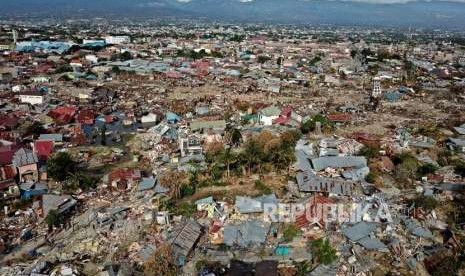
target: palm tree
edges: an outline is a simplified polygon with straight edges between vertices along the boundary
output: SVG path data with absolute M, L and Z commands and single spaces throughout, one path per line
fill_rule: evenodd
M 183 172 L 174 171 L 170 171 L 166 173 L 160 178 L 160 184 L 164 187 L 169 189 L 169 193 L 170 195 L 173 199 L 177 199 L 181 198 L 181 190 L 183 183 L 185 177 Z
M 250 176 L 252 171 L 252 167 L 260 163 L 261 160 L 263 156 L 263 152 L 258 142 L 254 139 L 251 139 L 247 144 L 243 152 L 242 156 L 244 161 L 248 168 L 248 172 Z
M 80 183 L 81 183 L 82 176 L 80 172 L 71 172 L 73 173 L 69 173 L 69 175 L 67 179 L 68 185 L 68 187 L 74 187 L 72 188 L 80 187 Z
M 284 147 L 284 148 L 279 149 L 278 153 L 275 159 L 273 159 L 276 167 L 279 169 L 286 169 L 286 167 L 289 171 L 290 166 L 295 160 L 295 153 L 293 148 L 288 147 Z
M 237 146 L 241 143 L 242 139 L 242 135 L 239 129 L 235 128 L 230 131 L 231 143 L 233 146 Z
M 219 157 L 220 162 L 224 164 L 226 166 L 227 172 L 227 176 L 229 179 L 230 175 L 230 166 L 237 161 L 237 157 L 230 147 L 228 147 L 223 151 Z

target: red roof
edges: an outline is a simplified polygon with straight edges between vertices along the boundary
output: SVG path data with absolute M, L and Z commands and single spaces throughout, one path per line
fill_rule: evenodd
M 332 200 L 326 197 L 318 195 L 314 195 L 306 204 L 306 211 L 302 214 L 296 218 L 295 225 L 300 228 L 310 225 L 308 224 L 311 222 L 320 215 L 321 216 L 319 221 L 320 225 L 324 225 L 324 219 L 322 214 L 321 213 L 324 209 L 323 205 L 332 203 Z
M 279 117 L 280 118 L 275 119 L 274 123 L 277 124 L 283 125 L 287 124 L 290 120 L 291 119 L 292 107 L 288 107 L 290 106 L 283 108 Z
M 290 117 L 293 110 L 292 107 L 288 107 L 290 106 L 283 108 L 281 112 L 280 116 L 289 117 Z
M 165 76 L 169 78 L 171 78 L 178 79 L 182 77 L 180 73 L 175 71 L 170 71 L 166 73 Z
M 343 113 L 341 114 L 337 114 L 329 115 L 328 118 L 330 121 L 335 122 L 349 122 L 352 118 L 350 114 L 347 114 Z
M 53 110 L 49 111 L 48 115 L 56 121 L 60 123 L 70 123 L 77 111 L 77 108 L 73 106 L 62 106 L 64 107 L 59 107 Z
M 16 175 L 16 171 L 14 167 L 12 166 L 4 166 L 0 167 L 0 179 L 1 181 L 10 180 L 14 179 Z
M 219 221 L 214 221 L 211 225 L 209 231 L 209 232 L 213 234 L 213 233 L 217 233 L 221 230 L 222 226 L 222 223 Z
M 0 119 L 0 126 L 11 128 L 17 126 L 18 124 L 19 119 L 17 117 L 11 116 L 2 116 Z
M 117 169 L 112 171 L 109 175 L 109 183 L 111 183 L 114 181 L 119 180 L 125 182 L 131 180 L 137 180 L 141 178 L 140 171 L 133 169 L 128 169 L 130 168 L 126 169 Z
M 36 153 L 39 160 L 47 160 L 52 153 L 53 151 L 53 145 L 54 147 L 53 141 L 43 140 L 39 140 L 41 141 L 35 141 L 34 144 L 34 149 Z
M 105 122 L 106 124 L 110 124 L 114 121 L 114 117 L 111 115 L 106 115 L 104 116 Z
M 274 123 L 277 124 L 283 125 L 287 124 L 290 120 L 290 117 L 286 117 L 282 116 L 274 120 Z
M 78 115 L 77 117 L 77 121 L 82 124 L 91 125 L 94 123 L 94 117 L 95 119 L 94 112 L 91 110 L 81 110 Z
M 11 141 L 9 142 L 14 142 L 15 140 L 15 136 L 13 132 L 7 131 L 2 131 L 4 132 L 0 132 L 0 139 L 2 140 Z
M 14 145 L 12 146 L 6 146 L 0 147 L 0 165 L 8 165 L 12 164 L 13 157 L 15 152 L 20 148 L 20 146 Z

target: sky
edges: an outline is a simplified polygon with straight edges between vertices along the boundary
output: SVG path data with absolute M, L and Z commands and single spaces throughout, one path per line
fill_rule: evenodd
M 35 16 L 39 15 L 43 17 L 56 16 L 63 18 L 89 17 L 136 18 L 159 18 L 163 17 L 186 18 L 198 18 L 219 21 L 227 21 L 277 23 L 318 24 L 408 27 L 444 28 L 465 29 L 465 0 L 0 0 L 2 4 L 0 11 L 0 16 Z

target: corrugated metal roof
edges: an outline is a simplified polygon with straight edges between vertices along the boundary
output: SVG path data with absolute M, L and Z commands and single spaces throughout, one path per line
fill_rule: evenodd
M 156 179 L 152 178 L 142 178 L 142 180 L 140 181 L 138 190 L 141 191 L 149 190 L 150 189 L 154 188 L 156 181 Z
M 365 157 L 361 156 L 327 156 L 311 159 L 312 165 L 316 171 L 320 171 L 325 169 L 329 167 L 332 168 L 349 168 L 351 167 L 358 168 L 367 166 L 367 161 Z
M 357 241 L 361 240 L 361 239 L 369 236 L 376 228 L 377 227 L 375 223 L 371 223 L 362 221 L 358 223 L 353 226 L 342 229 L 342 231 L 345 236 L 352 241 Z
M 347 181 L 340 179 L 320 177 L 314 175 L 309 172 L 299 172 L 296 176 L 298 187 L 301 192 L 327 192 L 340 195 L 352 195 L 355 183 Z
M 230 246 L 237 245 L 242 247 L 246 247 L 260 244 L 264 244 L 271 225 L 270 223 L 261 221 L 254 220 L 252 221 L 246 221 L 239 224 L 228 224 L 224 226 L 224 243 Z
M 190 252 L 201 235 L 202 229 L 201 225 L 194 221 L 189 220 L 180 228 L 171 243 L 172 251 L 174 255 L 176 260 L 187 257 Z
M 38 159 L 35 153 L 30 150 L 29 150 L 22 148 L 16 152 L 13 157 L 13 165 L 17 167 L 19 167 L 27 165 L 34 164 L 38 162 Z

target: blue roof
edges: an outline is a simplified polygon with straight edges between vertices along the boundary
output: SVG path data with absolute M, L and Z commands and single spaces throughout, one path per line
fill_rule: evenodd
M 357 241 L 370 235 L 376 228 L 376 224 L 362 221 L 358 223 L 353 226 L 345 228 L 342 231 L 345 236 L 352 241 Z
M 209 197 L 203 198 L 196 201 L 195 203 L 196 205 L 203 204 L 210 204 L 214 203 L 213 197 L 211 196 Z
M 70 49 L 73 45 L 73 44 L 65 42 L 49 41 L 25 41 L 23 42 L 18 42 L 16 46 L 17 51 L 22 52 L 30 52 L 39 50 L 51 53 L 55 53 L 62 54 Z
M 288 256 L 290 252 L 289 247 L 285 246 L 278 246 L 275 250 L 275 254 L 279 256 Z
M 238 245 L 242 247 L 246 247 L 259 244 L 264 244 L 271 225 L 270 223 L 261 221 L 254 220 L 252 221 L 246 221 L 239 224 L 228 224 L 224 226 L 224 243 L 229 246 Z
M 169 189 L 163 186 L 157 181 L 157 183 L 155 187 L 155 193 L 158 194 L 165 194 L 169 192 Z
M 172 122 L 177 121 L 175 122 L 181 121 L 181 117 L 175 113 L 170 111 L 167 111 L 165 115 L 167 121 Z
M 405 94 L 395 91 L 397 92 L 388 92 L 384 94 L 384 97 L 387 101 L 392 102 L 396 102 L 402 99 L 404 95 Z
M 142 178 L 141 182 L 140 180 L 138 191 L 143 191 L 148 190 L 154 188 L 156 181 L 156 179 L 152 178 Z
M 63 140 L 63 135 L 61 134 L 40 134 L 39 139 L 40 140 L 50 140 L 56 142 L 62 142 Z
M 96 41 L 88 43 L 82 44 L 81 47 L 105 47 L 106 45 L 105 41 L 101 40 L 103 41 Z
M 358 241 L 358 243 L 368 250 L 378 250 L 383 251 L 387 250 L 387 246 L 379 240 L 376 238 L 365 237 Z

